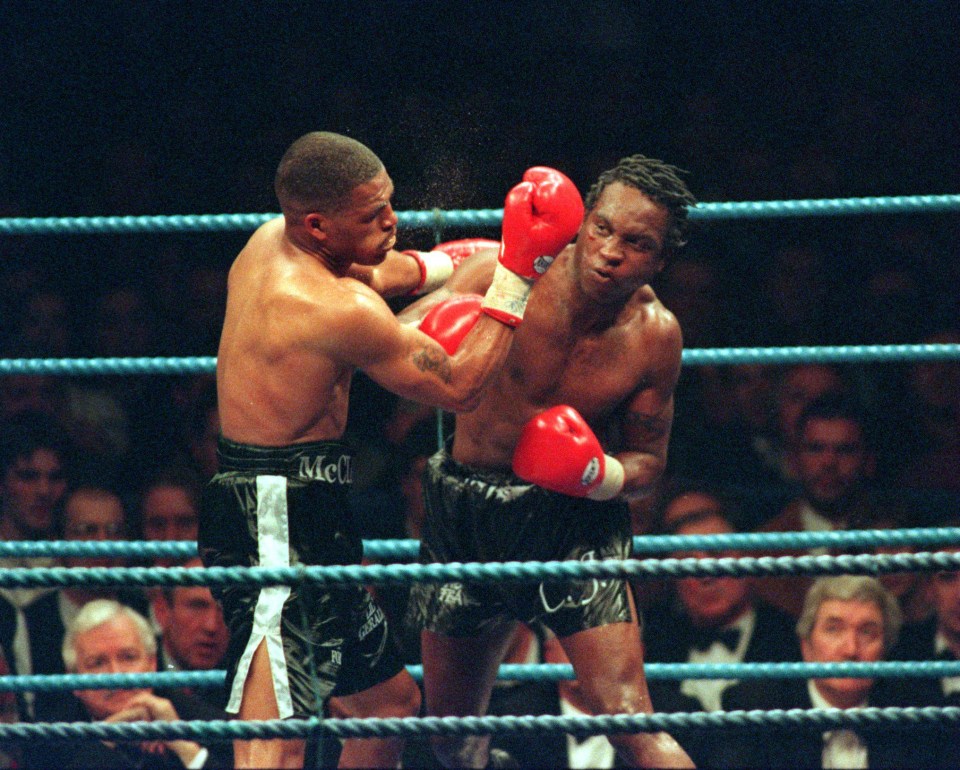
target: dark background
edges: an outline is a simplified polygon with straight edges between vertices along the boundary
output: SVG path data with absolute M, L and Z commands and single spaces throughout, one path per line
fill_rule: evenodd
M 0 192 L 7 205 L 26 215 L 275 211 L 271 175 L 286 145 L 307 130 L 328 129 L 355 136 L 378 152 L 395 178 L 399 208 L 496 207 L 524 167 L 540 162 L 563 168 L 583 187 L 621 155 L 641 151 L 666 158 L 691 171 L 691 184 L 703 201 L 957 192 L 958 7 L 955 3 L 835 2 L 472 2 L 132 3 L 9 2 L 0 11 L 4 67 Z
M 564 170 L 585 193 L 599 172 L 636 151 L 663 158 L 688 171 L 689 185 L 702 202 L 960 193 L 960 3 L 931 1 L 732 2 L 448 2 L 418 1 L 281 3 L 53 2 L 0 3 L 0 214 L 21 216 L 260 213 L 277 211 L 271 185 L 275 166 L 288 144 L 310 129 L 339 131 L 365 142 L 383 159 L 396 184 L 397 210 L 499 208 L 505 194 L 529 165 L 546 164 Z M 957 323 L 960 219 L 955 212 L 706 222 L 694 232 L 686 254 L 709 268 L 707 285 L 686 284 L 668 269 L 656 288 L 681 318 L 687 347 L 913 342 Z M 0 340 L 7 356 L 216 354 L 225 270 L 249 233 L 0 237 Z M 45 290 L 59 291 L 67 341 L 54 350 L 29 302 Z M 103 294 L 123 285 L 134 286 L 147 310 L 103 311 Z M 405 231 L 400 246 L 428 248 L 434 232 Z M 150 334 L 134 334 L 149 316 Z M 881 381 L 892 368 L 870 374 Z
M 529 165 L 550 165 L 565 171 L 585 193 L 599 172 L 638 151 L 686 168 L 690 188 L 704 202 L 960 193 L 960 2 L 956 0 L 533 0 L 317 0 L 313 2 L 0 0 L 0 217 L 277 212 L 271 183 L 277 162 L 290 142 L 311 129 L 341 132 L 365 142 L 381 157 L 395 182 L 397 210 L 496 208 Z M 684 259 L 670 264 L 655 289 L 682 322 L 686 347 L 917 342 L 943 332 L 960 343 L 960 213 L 715 221 L 694 230 Z M 0 236 L 0 357 L 215 355 L 222 320 L 226 270 L 249 233 Z M 66 425 L 81 454 L 73 481 L 87 474 L 135 497 L 152 467 L 180 462 L 209 436 L 209 408 L 216 405 L 209 377 L 91 376 L 44 382 L 51 403 L 68 402 Z M 666 478 L 695 477 L 737 494 L 746 528 L 769 520 L 795 492 L 756 452 L 757 439 L 779 439 L 774 417 L 777 381 L 769 366 L 683 368 Z M 924 394 L 911 386 L 921 365 L 852 365 L 845 372 L 869 412 L 870 443 L 879 449 L 876 487 L 916 486 L 925 492 L 894 525 L 925 525 L 960 511 L 960 363 L 937 368 Z M 364 536 L 405 537 L 401 478 L 412 452 L 436 447 L 432 412 L 415 412 L 358 374 L 353 382 L 347 437 L 358 444 L 357 508 Z M 0 403 L 28 398 L 40 378 L 2 377 Z M 435 233 L 408 230 L 398 247 L 430 248 Z

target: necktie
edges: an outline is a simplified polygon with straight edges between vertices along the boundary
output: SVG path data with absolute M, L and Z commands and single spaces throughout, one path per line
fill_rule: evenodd
M 741 638 L 741 629 L 731 628 L 733 629 L 698 629 L 694 630 L 692 640 L 692 646 L 702 652 L 708 650 L 713 643 L 719 642 L 732 652 L 736 650 Z

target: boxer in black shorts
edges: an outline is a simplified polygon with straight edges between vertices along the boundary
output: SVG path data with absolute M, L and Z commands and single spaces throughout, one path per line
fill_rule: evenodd
M 424 492 L 427 514 L 420 552 L 420 562 L 447 562 L 528 561 L 623 559 L 629 557 L 631 540 L 629 513 L 623 500 L 595 501 L 558 494 L 528 483 L 510 473 L 471 469 L 456 462 L 444 451 L 431 457 L 425 475 Z M 631 605 L 625 581 L 590 579 L 583 581 L 524 583 L 419 583 L 412 587 L 408 612 L 408 624 L 450 636 L 472 636 L 481 633 L 486 625 L 508 618 L 528 623 L 539 621 L 560 637 L 609 623 L 630 621 Z
M 352 454 L 340 442 L 311 442 L 281 447 L 261 447 L 239 444 L 220 437 L 218 445 L 219 471 L 205 487 L 198 542 L 205 565 L 278 567 L 358 563 L 362 554 L 362 543 L 350 519 L 347 492 L 352 481 Z M 362 586 L 324 587 L 306 581 L 298 586 L 256 586 L 232 584 L 210 588 L 222 607 L 231 638 L 227 653 L 228 712 L 237 713 L 250 662 L 259 644 L 265 640 L 280 717 L 317 715 L 328 697 L 356 693 L 396 676 L 403 668 L 382 612 Z
M 423 560 L 570 560 L 626 557 L 630 534 L 625 511 L 625 496 L 650 494 L 664 471 L 674 408 L 674 393 L 681 366 L 682 338 L 676 318 L 661 304 L 649 283 L 662 269 L 668 256 L 684 244 L 687 209 L 695 201 L 673 166 L 636 154 L 602 173 L 585 198 L 586 213 L 575 242 L 562 250 L 531 292 L 524 323 L 518 330 L 504 366 L 475 409 L 457 415 L 450 457 L 435 456 L 427 471 Z M 409 617 L 419 623 L 427 711 L 430 716 L 477 715 L 485 713 L 500 664 L 521 619 L 538 621 L 557 632 L 557 642 L 576 672 L 576 709 L 588 714 L 649 713 L 652 708 L 644 674 L 640 626 L 630 589 L 624 580 L 585 580 L 556 583 L 422 586 L 415 589 Z M 624 762 L 634 766 L 688 767 L 691 760 L 673 738 L 663 733 L 621 733 L 608 736 Z M 431 305 L 459 295 L 484 292 L 495 271 L 495 249 L 470 256 L 440 291 L 406 309 L 400 316 L 411 322 L 431 311 Z M 436 736 L 431 740 L 437 757 L 448 767 L 484 767 L 490 757 L 488 736 Z
M 206 564 L 332 564 L 359 561 L 361 547 L 347 517 L 344 494 L 349 475 L 349 458 L 339 445 L 347 425 L 351 380 L 356 369 L 399 396 L 453 411 L 471 408 L 505 360 L 539 264 L 565 246 L 578 228 L 584 206 L 575 185 L 556 170 L 530 169 L 505 199 L 501 266 L 474 327 L 463 335 L 461 351 L 449 352 L 442 340 L 453 332 L 438 312 L 423 326 L 401 324 L 383 298 L 434 290 L 451 274 L 462 256 L 441 250 L 396 252 L 398 218 L 392 207 L 393 183 L 380 159 L 359 141 L 329 132 L 310 132 L 292 143 L 279 163 L 273 185 L 283 215 L 265 222 L 253 233 L 230 267 L 224 321 L 217 356 L 217 405 L 221 424 L 224 467 L 206 491 L 200 538 Z M 240 720 L 263 720 L 318 711 L 322 699 L 335 694 L 338 714 L 359 718 L 416 716 L 421 695 L 411 676 L 388 654 L 389 636 L 380 613 L 361 588 L 321 591 L 308 587 L 218 590 L 231 632 L 232 701 Z M 304 743 L 298 740 L 255 739 L 234 742 L 237 767 L 303 767 Z M 344 740 L 340 767 L 396 767 L 403 749 L 403 737 Z

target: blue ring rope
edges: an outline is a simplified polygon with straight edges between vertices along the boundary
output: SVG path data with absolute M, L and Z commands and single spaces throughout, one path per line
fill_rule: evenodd
M 235 720 L 108 723 L 38 723 L 0 724 L 0 740 L 78 740 L 139 741 L 182 739 L 207 742 L 240 739 L 302 738 L 321 733 L 342 738 L 407 737 L 430 735 L 540 734 L 548 732 L 584 735 L 635 732 L 676 732 L 705 729 L 768 728 L 822 730 L 844 728 L 883 729 L 960 724 L 960 706 L 866 708 L 859 709 L 827 709 L 636 714 L 617 714 L 594 716 L 515 716 L 322 719 L 318 718 L 253 721 Z
M 863 678 L 936 678 L 960 675 L 960 661 L 880 661 L 865 662 L 807 663 L 803 662 L 698 664 L 684 663 L 645 663 L 646 680 L 725 679 L 747 680 L 754 679 Z M 0 692 L 54 692 L 93 689 L 173 688 L 178 687 L 215 688 L 224 686 L 226 672 L 222 670 L 202 671 L 172 671 L 113 674 L 41 674 L 0 676 Z M 571 664 L 501 664 L 497 677 L 498 681 L 569 681 L 575 679 Z M 416 681 L 423 681 L 423 665 L 407 665 L 406 669 Z
M 914 528 L 892 530 L 879 529 L 812 532 L 773 532 L 700 535 L 634 535 L 632 545 L 634 554 L 650 554 L 680 551 L 765 550 L 805 549 L 825 547 L 832 548 L 902 547 L 925 545 L 960 545 L 960 527 Z M 195 541 L 0 541 L 0 558 L 61 557 L 76 557 L 191 558 L 199 555 Z M 419 541 L 412 539 L 371 539 L 362 541 L 366 558 L 416 558 L 419 552 Z
M 639 535 L 632 538 L 633 553 L 637 555 L 681 551 L 774 550 L 807 549 L 824 547 L 831 548 L 905 547 L 923 545 L 960 545 L 960 527 L 944 528 L 923 528 L 828 531 L 818 532 L 761 532 L 702 535 Z M 364 557 L 369 558 L 416 558 L 419 553 L 419 541 L 410 539 L 391 540 L 387 539 L 364 540 Z
M 74 235 L 153 232 L 159 233 L 250 231 L 280 215 L 276 213 L 240 213 L 235 214 L 66 217 L 22 217 L 0 218 L 0 235 Z M 932 213 L 960 210 L 960 194 L 925 195 L 741 202 L 704 202 L 692 207 L 688 215 L 691 220 L 713 220 L 829 216 L 845 216 L 859 214 Z M 454 227 L 499 227 L 502 221 L 503 208 L 489 209 L 403 211 L 397 213 L 400 228 L 440 229 Z
M 211 567 L 203 569 L 176 567 L 45 567 L 0 569 L 0 587 L 124 586 L 269 585 L 296 585 L 307 582 L 331 586 L 350 584 L 404 585 L 414 582 L 551 582 L 573 580 L 668 577 L 809 575 L 863 574 L 875 576 L 894 572 L 917 571 L 955 571 L 960 569 L 960 552 L 915 553 L 761 557 L 622 560 L 423 564 L 387 564 L 278 567 Z
M 807 361 L 827 363 L 865 363 L 954 360 L 960 358 L 960 343 L 942 344 L 855 345 L 730 348 L 693 348 L 682 351 L 682 364 L 689 366 L 709 366 L 745 364 L 780 365 Z M 47 375 L 76 376 L 149 374 L 154 375 L 211 374 L 216 371 L 216 357 L 207 357 L 51 358 L 0 359 L 0 375 Z

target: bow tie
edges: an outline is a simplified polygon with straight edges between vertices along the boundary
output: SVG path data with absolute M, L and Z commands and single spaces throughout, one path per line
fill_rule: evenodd
M 694 629 L 692 633 L 691 646 L 702 652 L 707 651 L 715 641 L 720 643 L 732 652 L 736 650 L 741 638 L 741 630 L 736 628 L 728 629 Z

